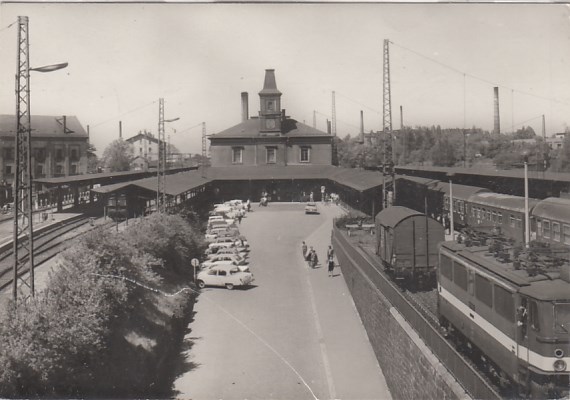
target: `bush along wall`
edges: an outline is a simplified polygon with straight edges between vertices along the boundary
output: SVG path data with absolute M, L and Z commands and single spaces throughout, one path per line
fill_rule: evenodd
M 168 397 L 173 374 L 163 370 L 169 358 L 178 354 L 184 330 L 191 315 L 196 292 L 187 289 L 174 296 L 169 295 L 187 287 L 193 289 L 190 259 L 198 256 L 203 246 L 198 231 L 178 216 L 156 214 L 139 220 L 121 234 L 98 228 L 82 238 L 73 248 L 62 253 L 57 266 L 49 277 L 47 288 L 31 299 L 10 303 L 0 318 L 0 397 Z

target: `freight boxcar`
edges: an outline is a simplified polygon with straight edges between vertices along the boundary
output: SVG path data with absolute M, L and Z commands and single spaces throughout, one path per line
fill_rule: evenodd
M 375 223 L 377 235 L 377 253 L 381 258 L 384 268 L 393 274 L 394 278 L 403 280 L 413 285 L 432 281 L 435 277 L 435 273 L 438 262 L 438 243 L 444 240 L 444 228 L 440 223 L 424 214 L 405 207 L 393 206 L 383 210 L 376 216 Z

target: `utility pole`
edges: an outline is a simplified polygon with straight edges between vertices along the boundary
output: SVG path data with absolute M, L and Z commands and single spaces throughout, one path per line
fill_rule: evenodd
M 201 162 L 202 178 L 206 178 L 205 165 L 206 160 L 207 156 L 207 142 L 206 127 L 206 123 L 202 121 L 202 158 Z
M 383 164 L 382 168 L 383 176 L 383 208 L 389 207 L 392 203 L 395 197 L 395 180 L 393 154 L 393 140 L 391 106 L 390 70 L 389 53 L 389 40 L 384 38 L 383 55 L 383 134 L 384 138 L 383 149 Z
M 317 129 L 316 128 L 316 110 L 314 110 L 313 113 L 313 128 Z
M 27 280 L 22 276 L 21 280 L 29 288 L 33 297 L 34 293 L 34 268 L 32 222 L 32 194 L 31 163 L 31 143 L 30 84 L 29 46 L 28 17 L 20 16 L 18 20 L 18 49 L 16 83 L 16 95 L 17 99 L 16 110 L 15 151 L 14 194 L 14 214 L 13 247 L 14 258 L 13 273 L 13 298 L 17 301 L 17 283 L 19 278 L 26 270 L 26 263 L 30 263 L 27 269 L 29 273 Z
M 165 180 L 166 176 L 165 169 L 166 162 L 165 155 L 165 140 L 164 117 L 164 98 L 159 98 L 159 111 L 158 134 L 158 157 L 157 180 L 157 212 L 161 212 L 164 210 L 165 202 Z
M 336 130 L 336 108 L 335 95 L 335 91 L 332 91 L 332 135 L 335 136 L 336 136 L 337 131 Z

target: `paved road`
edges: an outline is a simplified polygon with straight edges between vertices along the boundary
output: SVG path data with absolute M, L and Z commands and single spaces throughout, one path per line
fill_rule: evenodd
M 302 259 L 300 245 L 302 240 L 315 247 L 323 263 L 330 240 L 332 217 L 342 212 L 336 206 L 320 207 L 321 215 L 305 215 L 301 204 L 272 204 L 266 208 L 256 208 L 242 222 L 240 229 L 252 246 L 250 266 L 255 276 L 255 286 L 245 290 L 206 289 L 202 291 L 195 308 L 195 320 L 189 325 L 190 333 L 184 338 L 188 349 L 185 353 L 186 361 L 174 386 L 177 398 L 189 399 L 391 399 L 390 394 L 340 271 L 332 278 L 328 277 L 325 266 L 310 270 Z

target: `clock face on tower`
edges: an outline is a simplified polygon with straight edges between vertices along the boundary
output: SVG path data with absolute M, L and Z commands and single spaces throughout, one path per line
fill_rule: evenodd
M 274 119 L 267 119 L 266 121 L 266 125 L 268 129 L 274 129 L 276 125 Z

